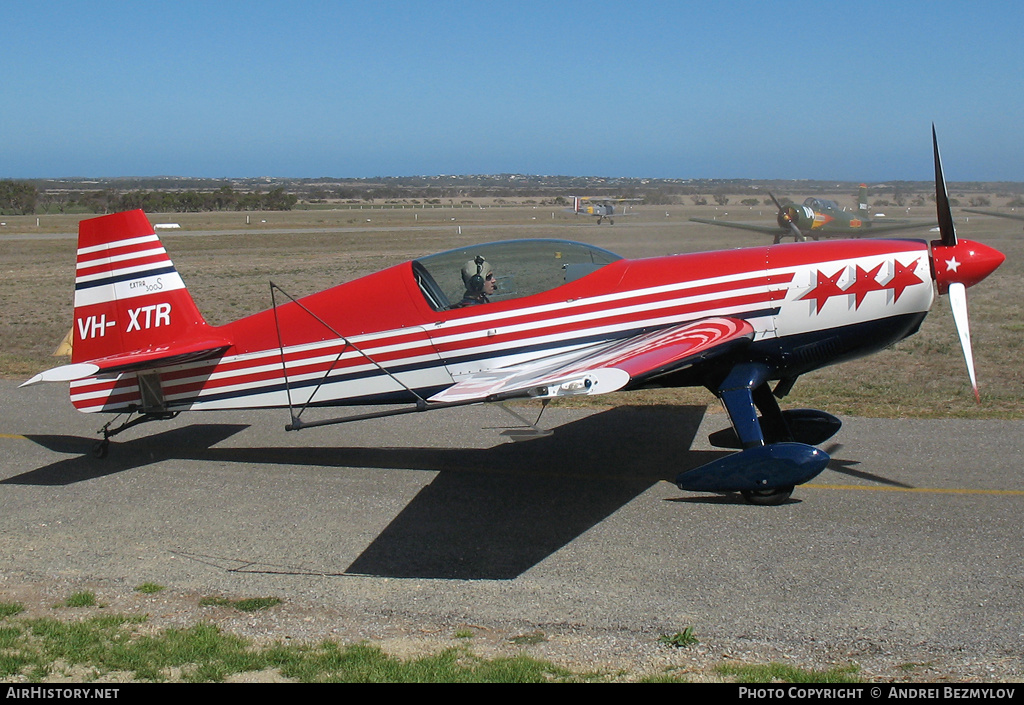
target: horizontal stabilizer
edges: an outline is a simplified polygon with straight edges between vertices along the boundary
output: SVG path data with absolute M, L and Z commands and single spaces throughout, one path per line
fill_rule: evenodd
M 231 346 L 230 342 L 222 339 L 197 341 L 189 344 L 174 346 L 166 346 L 108 356 L 87 362 L 70 364 L 49 369 L 35 376 L 19 386 L 27 386 L 43 382 L 68 382 L 103 374 L 110 374 L 163 367 L 204 359 L 221 354 Z
M 99 371 L 99 367 L 95 364 L 91 363 L 79 363 L 75 364 L 64 365 L 41 372 L 19 386 L 24 387 L 44 382 L 68 382 L 89 377 L 94 375 Z
M 194 341 L 187 344 L 157 347 L 109 356 L 90 361 L 99 367 L 100 373 L 113 373 L 156 368 L 196 361 L 220 355 L 230 347 L 231 343 L 224 339 Z

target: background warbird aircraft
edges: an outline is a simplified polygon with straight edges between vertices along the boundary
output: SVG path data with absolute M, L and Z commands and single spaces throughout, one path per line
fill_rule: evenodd
M 1002 218 L 1017 220 L 1024 220 L 1024 215 L 1020 214 L 1003 213 L 1001 212 L 975 209 L 965 208 L 962 211 L 970 213 L 985 215 Z
M 628 260 L 598 248 L 561 240 L 509 241 L 459 249 L 411 261 L 301 299 L 277 302 L 268 310 L 216 328 L 205 323 L 145 214 L 138 210 L 86 220 L 80 224 L 75 291 L 72 364 L 45 371 L 27 382 L 70 382 L 71 402 L 81 411 L 129 414 L 119 427 L 105 426 L 95 453 L 105 455 L 110 437 L 137 423 L 168 418 L 189 409 L 289 408 L 291 429 L 516 398 L 547 399 L 660 386 L 704 386 L 717 395 L 727 411 L 732 428 L 712 435 L 714 444 L 739 450 L 676 477 L 683 491 L 740 492 L 753 504 L 777 504 L 825 468 L 830 456 L 816 447 L 839 430 L 839 419 L 817 410 L 780 410 L 778 403 L 803 373 L 881 350 L 916 331 L 938 293 L 949 295 L 972 383 L 977 393 L 966 313 L 966 290 L 999 267 L 1005 256 L 990 247 L 956 238 L 933 132 L 940 241 L 867 239 L 769 245 L 744 249 Z M 302 420 L 309 407 L 400 404 L 395 408 L 332 419 Z
M 619 199 L 588 197 L 573 197 L 572 213 L 583 214 L 597 217 L 597 224 L 600 225 L 605 218 L 613 225 L 615 216 L 624 216 L 629 214 L 617 209 L 616 203 L 635 202 L 643 199 Z
M 694 222 L 753 231 L 772 235 L 776 245 L 785 237 L 791 236 L 798 242 L 810 239 L 817 240 L 821 237 L 851 237 L 870 236 L 904 230 L 935 227 L 936 223 L 932 222 L 909 223 L 905 221 L 873 221 L 869 218 L 866 191 L 866 185 L 862 184 L 859 193 L 857 211 L 846 211 L 833 200 L 809 197 L 800 206 L 793 204 L 781 205 L 774 195 L 769 194 L 777 209 L 777 225 L 773 226 L 698 218 L 689 219 Z

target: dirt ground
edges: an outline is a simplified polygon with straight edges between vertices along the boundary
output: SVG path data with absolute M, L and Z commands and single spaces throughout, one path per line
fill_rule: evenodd
M 669 675 L 683 682 L 729 682 L 717 669 L 722 665 L 755 666 L 777 663 L 814 672 L 857 664 L 859 670 L 850 676 L 866 683 L 991 683 L 1020 682 L 1015 658 L 1001 662 L 964 655 L 956 664 L 944 659 L 895 664 L 889 654 L 865 652 L 852 643 L 847 658 L 830 663 L 804 661 L 797 655 L 752 644 L 714 645 L 700 642 L 684 648 L 661 644 L 654 635 L 621 630 L 598 632 L 561 625 L 490 625 L 455 623 L 426 623 L 391 613 L 377 616 L 354 615 L 291 600 L 259 612 L 243 612 L 228 606 L 202 605 L 203 595 L 164 590 L 155 594 L 143 594 L 127 585 L 50 576 L 44 579 L 6 574 L 0 576 L 0 601 L 21 603 L 25 609 L 16 619 L 47 618 L 69 621 L 115 615 L 145 617 L 136 628 L 139 635 L 154 635 L 169 629 L 183 629 L 200 624 L 213 625 L 224 633 L 239 636 L 255 646 L 314 644 L 329 641 L 340 644 L 372 643 L 391 656 L 405 660 L 439 653 L 448 648 L 467 648 L 480 658 L 527 656 L 547 661 L 579 674 L 596 674 L 602 682 L 635 682 L 647 677 Z M 91 669 L 57 664 L 44 683 L 126 683 L 135 680 L 130 672 L 97 673 Z M 270 670 L 235 674 L 227 682 L 250 683 L 289 682 L 278 671 Z M 70 595 L 89 590 L 97 596 L 96 607 L 69 608 L 61 605 Z M 180 681 L 180 673 L 166 673 L 167 682 Z M 23 683 L 23 678 L 0 679 L 0 683 Z

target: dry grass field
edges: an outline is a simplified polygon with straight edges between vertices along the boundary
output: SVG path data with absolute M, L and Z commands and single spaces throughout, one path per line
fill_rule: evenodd
M 643 206 L 611 225 L 550 207 L 319 210 L 263 213 L 151 214 L 152 223 L 177 223 L 181 229 L 160 231 L 164 244 L 209 323 L 220 324 L 270 306 L 270 279 L 292 295 L 305 295 L 417 256 L 466 244 L 523 237 L 557 237 L 588 242 L 630 257 L 753 246 L 769 242 L 758 234 L 688 222 L 690 217 L 719 217 L 768 223 L 775 219 L 771 207 Z M 1020 292 L 1024 289 L 1024 235 L 1019 222 L 954 211 L 960 236 L 985 242 L 1007 254 L 1007 262 L 989 279 L 969 291 L 971 322 L 982 403 L 975 404 L 946 300 L 939 300 L 918 334 L 877 355 L 803 376 L 783 406 L 815 406 L 839 414 L 890 417 L 933 417 L 1018 418 L 1024 416 L 1024 355 L 1020 341 L 1024 323 Z M 5 217 L 0 228 L 0 337 L 0 377 L 23 379 L 58 362 L 50 355 L 71 326 L 77 216 Z M 707 403 L 713 399 L 705 390 L 668 390 L 630 394 L 630 403 Z M 934 219 L 933 208 L 917 206 L 889 216 Z M 932 238 L 937 235 L 921 229 L 904 236 Z M 619 403 L 616 394 L 599 403 Z

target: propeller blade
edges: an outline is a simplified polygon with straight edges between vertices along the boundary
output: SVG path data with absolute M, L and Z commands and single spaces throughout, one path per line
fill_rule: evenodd
M 950 304 L 954 319 L 955 326 L 957 330 L 975 397 L 977 403 L 980 403 L 980 396 L 976 379 L 969 325 L 967 305 L 966 288 L 962 282 L 953 282 L 949 284 L 948 293 Z
M 799 242 L 804 240 L 803 234 L 793 221 L 786 215 L 785 211 L 779 202 L 773 194 L 769 192 L 770 197 L 778 209 L 778 219 L 786 221 L 796 241 Z
M 943 176 L 934 122 L 932 126 L 935 175 L 936 207 L 942 244 L 946 246 L 954 246 L 958 243 L 946 187 Z

